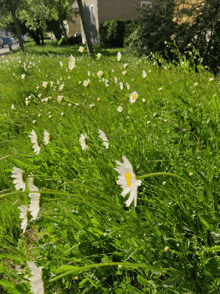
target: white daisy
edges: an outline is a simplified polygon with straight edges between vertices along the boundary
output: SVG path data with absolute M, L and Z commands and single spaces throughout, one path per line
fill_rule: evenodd
M 123 107 L 121 106 L 120 105 L 117 109 L 118 112 L 122 112 L 123 111 Z
M 144 70 L 143 69 L 142 74 L 142 75 L 144 79 L 147 75 L 146 76 L 146 71 Z
M 69 69 L 72 70 L 75 66 L 75 56 L 74 58 L 71 54 L 70 56 L 69 63 Z
M 117 77 L 115 75 L 114 80 L 116 84 L 117 82 Z
M 38 267 L 32 262 L 27 261 L 27 266 L 28 264 L 29 269 L 31 272 L 32 277 L 29 278 L 29 279 L 31 286 L 31 293 L 36 294 L 44 294 L 44 285 L 42 279 L 42 271 L 43 267 Z
M 121 57 L 121 52 L 118 52 L 117 55 L 117 60 L 120 61 Z
M 45 146 L 49 143 L 50 139 L 50 135 L 45 129 L 44 131 L 44 139 L 43 139 Z
M 97 54 L 97 59 L 99 59 L 100 60 L 102 56 L 102 54 L 100 53 Z
M 84 47 L 80 46 L 78 50 L 81 54 L 82 53 L 84 52 Z
M 100 77 L 104 74 L 103 71 L 99 70 L 101 71 L 98 71 L 97 76 Z
M 59 61 L 61 68 L 63 65 L 62 61 L 61 60 L 60 63 Z
M 106 148 L 107 150 L 109 146 L 109 142 L 107 137 L 104 132 L 99 129 L 98 128 L 99 135 L 100 133 L 99 137 L 103 140 L 103 144 Z
M 26 184 L 23 179 L 23 174 L 24 172 L 20 168 L 14 167 L 13 168 L 11 177 L 14 178 L 13 183 L 15 184 L 15 188 L 17 191 L 21 189 L 25 192 Z
M 21 79 L 25 79 L 26 75 L 24 74 L 22 74 L 21 77 Z
M 130 195 L 128 199 L 125 203 L 128 208 L 131 204 L 134 199 L 134 204 L 135 208 L 137 205 L 137 190 L 138 186 L 141 186 L 141 180 L 137 180 L 133 171 L 133 168 L 131 164 L 128 159 L 124 156 L 122 156 L 123 162 L 124 163 L 122 163 L 118 161 L 115 162 L 119 165 L 113 170 L 116 170 L 119 174 L 118 179 L 116 183 L 121 186 L 123 190 L 121 194 L 124 198 L 130 191 Z
M 36 154 L 37 156 L 40 152 L 41 147 L 38 145 L 38 143 L 37 136 L 34 130 L 32 130 L 31 133 L 32 134 L 27 136 L 31 138 L 31 143 L 35 144 L 31 147 L 35 150 L 34 151 Z
M 27 214 L 28 209 L 27 206 L 23 205 L 18 207 L 21 211 L 20 216 L 19 216 L 22 220 L 21 225 L 21 229 L 23 230 L 23 234 L 26 230 L 27 225 L 28 221 Z
M 121 81 L 119 84 L 121 90 L 123 90 L 123 83 Z
M 48 82 L 47 81 L 43 81 L 42 87 L 43 86 L 45 88 L 47 88 L 48 84 Z
M 64 87 L 64 84 L 61 84 L 59 88 L 59 91 L 62 91 Z
M 31 203 L 30 203 L 29 207 L 28 211 L 29 210 L 32 216 L 32 219 L 30 220 L 34 220 L 36 219 L 40 208 L 39 205 L 40 195 L 39 190 L 33 183 L 34 179 L 32 177 L 27 179 L 27 186 L 31 192 L 28 195 L 30 198 Z
M 122 66 L 125 68 L 129 65 L 126 63 Z
M 127 71 L 123 71 L 122 74 L 125 76 L 127 73 Z
M 60 102 L 63 100 L 64 96 L 63 95 L 61 96 L 57 96 L 57 101 Z
M 83 85 L 85 87 L 87 87 L 89 85 L 90 81 L 90 79 L 86 80 L 84 80 Z
M 138 95 L 136 91 L 132 92 L 130 95 L 130 100 L 129 98 L 130 103 L 134 103 L 138 97 Z
M 88 149 L 88 145 L 86 143 L 86 139 L 88 139 L 88 136 L 85 134 L 81 134 L 79 141 L 81 145 L 82 149 L 83 150 L 84 150 Z

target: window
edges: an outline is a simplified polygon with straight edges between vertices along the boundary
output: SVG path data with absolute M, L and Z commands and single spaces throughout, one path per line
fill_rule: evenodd
M 93 24 L 95 23 L 94 10 L 94 6 L 92 5 L 90 5 L 90 23 Z
M 143 7 L 143 8 L 152 3 L 150 2 L 152 1 L 141 1 L 141 7 Z
M 79 11 L 78 4 L 76 0 L 72 5 L 73 12 L 74 11 Z

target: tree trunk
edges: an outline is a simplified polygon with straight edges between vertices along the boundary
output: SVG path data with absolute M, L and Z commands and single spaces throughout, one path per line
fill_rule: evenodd
M 19 42 L 20 50 L 23 51 L 24 51 L 24 45 L 21 32 L 20 26 L 18 21 L 16 17 L 16 12 L 14 11 L 10 11 L 12 12 L 12 16 L 14 24 L 15 24 L 16 32 Z
M 65 41 L 67 42 L 65 43 L 68 43 L 68 39 L 66 31 L 66 28 L 64 26 L 63 21 L 61 21 L 61 25 L 63 32 Z
M 82 23 L 83 28 L 85 35 L 87 48 L 88 54 L 94 54 L 91 40 L 91 36 L 88 24 L 86 23 L 84 11 L 83 7 L 82 0 L 77 0 L 77 2 L 79 7 L 79 11 Z

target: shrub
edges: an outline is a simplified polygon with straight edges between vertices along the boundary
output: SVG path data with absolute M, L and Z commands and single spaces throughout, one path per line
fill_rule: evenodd
M 99 41 L 101 46 L 104 47 L 123 47 L 124 35 L 125 37 L 126 31 L 126 26 L 132 23 L 131 19 L 121 19 L 116 20 L 108 21 L 100 25 L 99 32 Z
M 219 72 L 220 64 L 220 53 L 219 49 L 220 37 L 220 23 L 219 19 L 220 11 L 220 4 L 218 0 L 205 0 L 201 6 L 201 3 L 195 4 L 187 9 L 186 8 L 181 12 L 187 15 L 192 15 L 193 11 L 198 11 L 192 20 L 190 17 L 188 21 L 178 26 L 175 36 L 175 40 L 177 45 L 182 53 L 188 52 L 188 44 L 190 44 L 198 50 L 202 61 L 203 65 L 207 66 L 215 73 Z
M 165 41 L 170 41 L 172 35 L 174 31 L 174 24 L 173 19 L 174 15 L 175 1 L 173 0 L 153 0 L 151 4 L 152 5 L 148 5 L 143 8 L 137 8 L 138 17 L 137 26 L 137 30 L 126 40 L 129 45 L 130 51 L 135 52 L 139 54 L 143 54 L 148 55 L 152 52 L 153 53 L 160 53 L 163 55 L 164 51 L 166 48 Z

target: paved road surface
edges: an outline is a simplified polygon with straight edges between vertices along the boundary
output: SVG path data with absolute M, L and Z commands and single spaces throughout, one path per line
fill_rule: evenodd
M 2 55 L 9 52 L 9 48 L 8 45 L 4 45 L 4 48 L 0 48 L 0 55 Z M 17 45 L 12 45 L 12 49 L 14 49 L 18 47 L 20 45 L 15 44 Z

